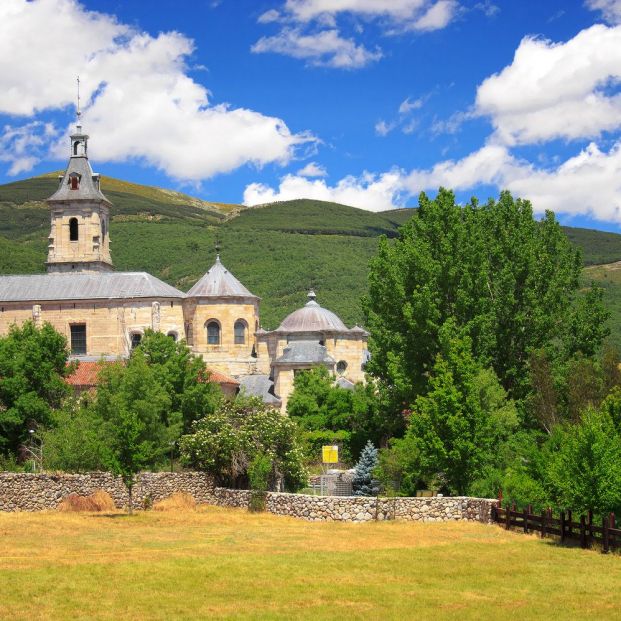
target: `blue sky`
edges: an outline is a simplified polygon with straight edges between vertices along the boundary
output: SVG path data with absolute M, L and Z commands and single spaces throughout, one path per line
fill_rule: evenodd
M 307 196 L 376 210 L 415 205 L 419 191 L 433 192 L 440 184 L 455 189 L 460 200 L 496 196 L 502 187 L 531 200 L 536 210 L 554 209 L 562 223 L 618 231 L 621 223 L 621 0 L 547 1 L 453 0 L 111 0 L 1 0 L 0 5 L 0 184 L 64 167 L 68 149 L 67 133 L 74 120 L 75 76 L 81 75 L 85 128 L 91 136 L 90 155 L 96 171 L 136 182 L 177 189 L 214 201 L 257 203 Z

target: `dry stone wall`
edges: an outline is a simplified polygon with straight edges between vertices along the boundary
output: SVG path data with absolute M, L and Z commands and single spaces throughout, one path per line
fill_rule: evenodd
M 461 497 L 405 498 L 333 497 L 269 492 L 266 499 L 266 509 L 270 513 L 304 519 L 310 521 L 329 521 L 360 522 L 390 520 L 422 521 L 426 522 L 459 520 L 491 522 L 491 510 L 497 500 Z M 83 474 L 48 474 L 0 473 L 0 511 L 35 511 L 56 509 L 63 498 L 73 493 L 86 496 L 99 489 L 108 492 L 119 509 L 125 507 L 128 501 L 126 489 L 121 479 L 109 473 L 96 472 Z M 185 492 L 192 495 L 198 504 L 207 504 L 225 507 L 248 508 L 251 496 L 251 491 L 214 487 L 211 477 L 203 473 L 185 472 L 181 473 L 144 473 L 138 476 L 133 492 L 135 506 L 140 507 L 147 498 L 151 503 L 166 498 L 177 492 Z
M 266 499 L 266 509 L 270 513 L 295 517 L 311 521 L 337 521 L 358 522 L 390 520 L 424 521 L 428 522 L 462 520 L 490 523 L 492 506 L 497 504 L 497 500 L 465 497 L 400 498 L 342 497 L 313 496 L 308 495 L 269 492 Z M 244 490 L 234 490 L 216 487 L 213 493 L 212 504 L 229 507 L 248 507 L 251 492 Z
M 128 500 L 127 492 L 121 478 L 105 472 L 93 472 L 84 474 L 56 474 L 0 473 L 0 511 L 35 511 L 56 509 L 63 498 L 73 493 L 83 496 L 88 495 L 97 490 L 103 490 L 110 494 L 118 508 L 126 507 Z M 198 503 L 209 503 L 213 495 L 213 483 L 211 477 L 203 473 L 190 472 L 178 473 L 143 473 L 138 475 L 136 484 L 133 490 L 133 504 L 139 508 L 146 500 L 153 502 L 166 498 L 176 492 L 185 492 L 192 495 Z

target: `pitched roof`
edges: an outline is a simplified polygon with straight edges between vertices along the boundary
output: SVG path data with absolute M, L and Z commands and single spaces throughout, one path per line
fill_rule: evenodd
M 240 378 L 240 389 L 242 393 L 248 396 L 256 396 L 261 398 L 265 404 L 281 405 L 281 400 L 273 394 L 273 382 L 268 375 L 257 374 L 255 375 L 249 375 Z
M 234 276 L 229 272 L 221 262 L 218 254 L 215 264 L 208 271 L 187 293 L 187 297 L 207 297 L 230 298 L 239 297 L 260 299 L 253 294 Z
M 59 187 L 53 195 L 46 200 L 53 202 L 69 200 L 74 201 L 86 200 L 91 201 L 102 201 L 110 204 L 110 202 L 101 191 L 93 178 L 95 176 L 88 160 L 85 155 L 71 157 Z M 70 185 L 69 176 L 72 173 L 77 173 L 80 178 L 78 189 L 72 190 Z
M 72 374 L 66 377 L 66 381 L 69 385 L 84 387 L 84 386 L 93 387 L 98 385 L 98 375 L 103 365 L 113 364 L 120 360 L 107 360 L 101 359 L 95 360 L 83 360 L 77 359 L 78 365 Z M 235 379 L 215 370 L 208 369 L 209 377 L 209 381 L 223 385 L 239 386 L 240 382 Z
M 278 332 L 284 332 L 288 333 L 299 332 L 329 331 L 338 332 L 345 332 L 349 331 L 347 327 L 337 315 L 331 311 L 320 306 L 315 299 L 315 294 L 312 290 L 308 295 L 309 300 L 305 306 L 295 311 L 286 317 L 277 329 Z
M 223 384 L 235 386 L 239 386 L 241 382 L 225 374 L 215 370 L 211 369 L 207 369 L 209 376 L 209 381 L 222 385 Z
M 88 273 L 77 272 L 73 273 L 58 273 L 12 276 L 0 276 L 0 302 L 23 301 L 93 300 L 98 299 L 157 298 L 185 298 L 184 293 L 145 272 L 108 272 Z
M 91 387 L 98 385 L 98 375 L 103 365 L 113 364 L 113 362 L 104 360 L 92 361 L 86 361 L 78 360 L 78 364 L 73 373 L 65 378 L 66 382 L 72 386 Z

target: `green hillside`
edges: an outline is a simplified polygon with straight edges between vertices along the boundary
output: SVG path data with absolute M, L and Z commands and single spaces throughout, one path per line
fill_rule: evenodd
M 301 305 L 309 288 L 315 289 L 322 304 L 338 313 L 349 326 L 363 321 L 359 298 L 365 293 L 368 260 L 375 253 L 378 235 L 397 236 L 398 227 L 414 213 L 408 209 L 374 213 L 338 204 L 309 200 L 288 201 L 252 209 L 237 205 L 206 202 L 180 193 L 102 177 L 102 189 L 112 202 L 111 242 L 114 263 L 118 270 L 146 270 L 185 291 L 213 264 L 216 241 L 220 242 L 223 263 L 254 293 L 262 298 L 262 323 L 265 328 L 274 328 L 290 312 Z M 43 272 L 50 215 L 44 201 L 57 188 L 57 173 L 0 186 L 0 274 Z M 572 243 L 582 248 L 586 266 L 621 261 L 621 235 L 576 228 L 564 228 Z M 584 277 L 604 282 L 607 300 L 613 310 L 621 307 L 621 270 L 618 281 L 602 268 L 587 268 Z M 621 309 L 614 319 L 615 340 L 621 345 Z

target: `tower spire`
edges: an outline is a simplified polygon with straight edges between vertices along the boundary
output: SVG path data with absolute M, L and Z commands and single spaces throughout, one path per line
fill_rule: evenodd
M 77 125 L 78 132 L 82 131 L 81 130 L 81 117 L 80 94 L 80 78 L 78 74 L 77 79 L 77 105 L 76 109 Z

